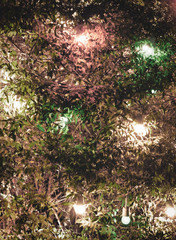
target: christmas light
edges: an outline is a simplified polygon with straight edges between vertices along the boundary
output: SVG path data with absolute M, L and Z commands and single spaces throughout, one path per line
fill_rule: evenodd
M 129 216 L 123 216 L 121 219 L 122 224 L 127 225 L 129 224 L 131 220 Z
M 135 132 L 140 136 L 144 136 L 148 133 L 148 129 L 143 125 L 145 124 L 142 124 L 134 123 L 133 126 Z
M 176 209 L 173 207 L 167 207 L 165 212 L 168 217 L 171 218 L 175 217 L 176 215 Z
M 127 207 L 127 196 L 125 199 L 125 205 L 122 210 L 122 216 L 121 220 L 122 224 L 127 225 L 131 222 L 131 220 L 129 214 L 129 207 Z
M 79 35 L 75 37 L 75 41 L 79 44 L 81 44 L 86 45 L 88 41 L 87 36 L 84 34 L 80 34 L 82 35 Z
M 145 57 L 153 56 L 155 54 L 154 50 L 155 49 L 147 44 L 144 44 L 144 46 L 143 44 L 139 50 L 139 53 L 143 54 Z
M 176 210 L 172 201 L 173 200 L 168 200 L 166 203 L 166 208 L 165 212 L 168 217 L 170 218 L 174 218 L 176 215 Z
M 122 216 L 121 220 L 122 224 L 127 225 L 129 224 L 131 220 L 129 216 L 129 209 L 126 205 L 125 208 L 124 206 L 122 212 Z
M 74 204 L 74 207 L 73 205 L 76 214 L 79 215 L 84 215 L 86 212 L 86 205 L 82 204 Z

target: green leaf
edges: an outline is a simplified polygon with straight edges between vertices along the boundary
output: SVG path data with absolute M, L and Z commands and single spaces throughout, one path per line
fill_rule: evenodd
M 81 150 L 82 150 L 82 146 L 79 144 L 75 146 L 76 149 Z
M 45 130 L 42 126 L 38 124 L 37 127 L 40 131 L 45 132 Z

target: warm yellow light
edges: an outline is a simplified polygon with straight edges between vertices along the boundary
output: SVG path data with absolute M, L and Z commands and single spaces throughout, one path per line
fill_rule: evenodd
M 143 124 L 139 124 L 135 123 L 133 125 L 134 130 L 137 134 L 141 136 L 145 136 L 148 132 L 148 130 Z
M 77 215 L 84 215 L 86 212 L 86 205 L 80 204 L 74 204 L 74 206 L 73 206 L 75 211 Z
M 176 216 L 176 209 L 172 207 L 167 207 L 165 213 L 166 213 L 168 217 L 172 218 Z

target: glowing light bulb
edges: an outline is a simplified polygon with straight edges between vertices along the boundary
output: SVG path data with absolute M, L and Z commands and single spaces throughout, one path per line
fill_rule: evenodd
M 173 207 L 167 207 L 165 213 L 166 213 L 168 217 L 172 218 L 176 216 L 176 209 Z
M 133 124 L 134 131 L 139 135 L 141 136 L 145 136 L 148 132 L 148 130 L 143 124 L 139 124 L 135 123 L 136 124 Z
M 86 35 L 84 34 L 80 34 L 82 35 L 79 35 L 75 37 L 75 41 L 79 44 L 83 44 L 83 45 L 87 44 L 88 40 Z
M 145 56 L 149 56 L 154 55 L 154 48 L 153 48 L 146 44 L 144 44 L 141 49 L 141 54 L 142 52 Z
M 156 94 L 157 92 L 157 90 L 153 90 L 152 88 L 151 92 L 152 94 Z
M 84 215 L 86 212 L 86 205 L 80 204 L 74 204 L 74 206 L 73 206 L 75 211 L 77 215 Z
M 124 208 L 123 206 L 122 212 L 122 216 L 121 220 L 122 224 L 127 225 L 129 224 L 131 220 L 129 214 L 129 207 L 125 206 Z M 126 206 L 127 204 L 127 200 L 125 200 L 126 202 Z
M 129 216 L 122 216 L 121 220 L 122 224 L 127 225 L 129 224 L 131 220 Z
M 154 56 L 155 55 L 155 51 L 154 48 L 147 44 L 145 44 L 141 45 L 141 46 L 137 48 L 138 53 L 143 55 L 145 57 Z

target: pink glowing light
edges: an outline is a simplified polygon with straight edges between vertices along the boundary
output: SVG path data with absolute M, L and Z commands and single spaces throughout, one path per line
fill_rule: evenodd
M 79 45 L 87 46 L 88 44 L 89 39 L 89 35 L 87 33 L 83 33 L 83 34 L 76 35 L 75 38 L 75 42 Z
M 76 42 L 84 44 L 86 44 L 86 43 L 88 40 L 85 34 L 81 34 L 83 35 L 80 35 L 75 38 Z
M 104 27 L 98 26 L 93 27 L 95 28 L 89 28 L 85 27 L 80 30 L 79 28 L 76 32 L 75 30 L 74 42 L 77 45 L 84 47 L 86 50 L 95 49 L 101 49 L 106 46 L 106 37 L 107 33 L 106 32 L 103 28 Z

